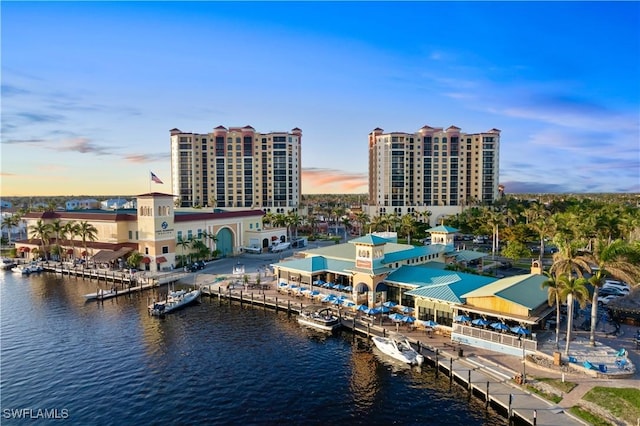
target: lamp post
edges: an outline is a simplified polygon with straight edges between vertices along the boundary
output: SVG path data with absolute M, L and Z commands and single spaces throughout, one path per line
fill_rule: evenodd
M 525 346 L 525 342 L 521 335 L 519 338 L 521 342 L 522 348 L 522 367 L 523 371 L 522 376 L 522 384 L 524 385 L 526 382 L 526 361 Z

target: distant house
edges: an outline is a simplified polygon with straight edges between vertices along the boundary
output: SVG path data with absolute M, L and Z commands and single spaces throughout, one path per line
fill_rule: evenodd
M 72 210 L 84 210 L 95 209 L 99 208 L 100 203 L 95 199 L 87 199 L 81 200 L 73 199 L 75 200 L 70 200 L 65 203 L 65 210 L 69 211 Z
M 135 209 L 137 204 L 134 200 L 128 200 L 121 198 L 111 199 L 105 200 L 100 202 L 100 209 L 107 210 L 130 209 Z

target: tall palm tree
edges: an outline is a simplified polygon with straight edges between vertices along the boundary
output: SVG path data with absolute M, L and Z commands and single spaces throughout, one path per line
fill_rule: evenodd
M 590 266 L 589 272 L 593 273 L 588 282 L 593 285 L 594 289 L 592 299 L 590 341 L 590 346 L 595 346 L 595 332 L 596 326 L 599 289 L 604 285 L 605 278 L 612 277 L 624 281 L 633 285 L 640 280 L 640 267 L 632 262 L 632 258 L 637 255 L 635 247 L 620 239 L 610 242 L 608 240 L 600 239 L 594 244 L 593 251 L 577 256 Z
M 86 221 L 81 221 L 78 225 L 78 236 L 81 238 L 83 246 L 85 261 L 88 254 L 87 249 L 87 241 L 96 241 L 98 232 L 97 228 L 93 225 Z
M 501 212 L 495 211 L 489 208 L 486 208 L 483 213 L 483 218 L 486 223 L 491 227 L 493 236 L 492 243 L 492 257 L 495 258 L 496 251 L 498 251 L 499 247 L 499 231 L 500 225 L 505 224 L 505 216 Z
M 581 242 L 557 240 L 559 251 L 553 254 L 553 263 L 550 268 L 549 271 L 557 276 L 566 275 L 576 275 L 583 278 L 584 273 L 591 270 L 589 262 L 578 254 L 578 249 L 582 246 Z
M 40 253 L 46 256 L 46 252 L 45 248 L 49 243 L 51 232 L 51 228 L 49 224 L 45 223 L 40 219 L 33 225 L 29 225 L 29 230 L 31 234 L 30 238 L 39 239 L 40 241 Z
M 186 251 L 190 248 L 191 244 L 191 240 L 180 237 L 179 237 L 177 241 L 176 245 L 181 248 L 182 254 L 181 256 L 182 260 L 182 266 L 186 266 L 187 260 L 187 255 Z
M 11 244 L 11 236 L 13 228 L 18 225 L 20 221 L 20 217 L 17 215 L 7 215 L 2 219 L 1 228 L 5 228 L 7 229 L 8 237 L 8 242 L 10 246 Z
M 414 216 L 411 214 L 407 214 L 402 216 L 401 221 L 400 228 L 403 233 L 407 235 L 408 244 L 411 244 L 411 235 L 416 229 L 416 222 Z
M 296 238 L 297 236 L 297 231 L 298 227 L 302 224 L 302 217 L 296 212 L 290 211 L 287 215 L 287 227 L 291 227 L 292 237 L 294 233 Z M 291 239 L 291 235 L 289 239 L 290 241 Z
M 529 225 L 538 235 L 540 243 L 539 258 L 540 264 L 542 264 L 542 259 L 544 254 L 545 240 L 546 237 L 552 236 L 555 229 L 555 223 L 549 220 L 545 217 L 539 217 L 531 221 Z
M 573 323 L 573 314 L 574 302 L 578 302 L 580 307 L 584 308 L 589 297 L 589 292 L 586 286 L 588 280 L 584 278 L 575 278 L 570 275 L 561 275 L 558 279 L 560 287 L 559 288 L 559 292 L 561 300 L 566 300 L 567 304 L 567 328 L 566 337 L 565 356 L 569 355 L 571 336 L 571 331 Z
M 542 283 L 542 289 L 547 288 L 548 292 L 548 302 L 549 306 L 556 305 L 556 338 L 555 336 L 556 349 L 559 349 L 560 318 L 561 316 L 560 306 L 563 301 L 560 296 L 560 284 L 556 276 L 550 273 L 546 272 L 544 274 L 548 279 Z
M 359 230 L 359 236 L 363 235 L 362 234 L 362 230 L 366 227 L 367 223 L 369 223 L 370 219 L 368 214 L 362 211 L 355 213 L 355 218 L 356 222 L 360 225 Z
M 72 254 L 75 254 L 74 247 L 74 239 L 79 233 L 79 226 L 75 221 L 71 220 L 71 221 L 65 223 L 61 232 L 61 235 L 64 239 L 69 240 L 71 247 Z

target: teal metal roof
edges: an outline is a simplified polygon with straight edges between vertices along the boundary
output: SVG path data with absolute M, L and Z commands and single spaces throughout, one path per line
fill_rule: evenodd
M 369 234 L 366 235 L 355 239 L 350 240 L 349 243 L 355 243 L 373 245 L 380 245 L 391 242 L 389 240 L 375 235 Z
M 455 233 L 459 231 L 458 229 L 451 227 L 449 227 L 444 225 L 441 225 L 434 227 L 427 230 L 425 231 L 431 233 L 435 232 L 442 233 Z
M 464 294 L 495 281 L 495 278 L 440 269 L 432 268 L 422 265 L 417 266 L 403 266 L 390 274 L 385 280 L 387 282 L 415 286 L 416 288 L 405 293 L 408 295 L 439 300 L 452 303 L 463 303 L 463 296 Z
M 460 262 L 464 261 L 466 262 L 483 258 L 488 256 L 488 253 L 470 250 L 462 250 L 449 253 L 446 254 L 456 257 L 456 261 Z
M 498 297 L 527 308 L 533 310 L 537 308 L 548 300 L 548 294 L 547 290 L 542 288 L 542 283 L 548 279 L 544 275 L 534 274 L 526 274 L 509 277 L 498 280 L 493 283 L 480 288 L 463 295 L 464 298 L 475 297 Z

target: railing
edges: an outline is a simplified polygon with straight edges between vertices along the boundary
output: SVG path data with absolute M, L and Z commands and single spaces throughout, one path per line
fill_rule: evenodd
M 528 351 L 537 351 L 537 340 L 523 336 L 517 336 L 507 332 L 497 332 L 477 327 L 469 326 L 457 323 L 454 323 L 452 327 L 452 332 L 471 337 L 516 348 L 522 348 L 524 343 L 524 349 Z

